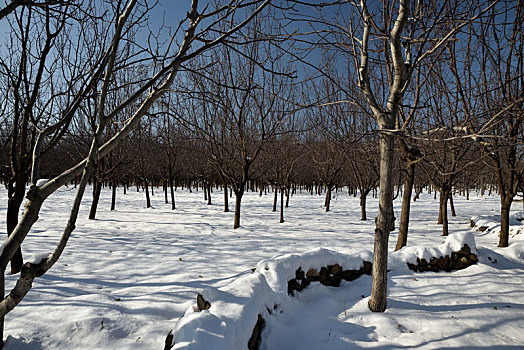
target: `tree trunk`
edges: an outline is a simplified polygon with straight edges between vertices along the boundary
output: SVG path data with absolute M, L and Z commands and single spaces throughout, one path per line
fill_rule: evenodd
M 147 180 L 145 180 L 145 186 L 146 202 L 146 208 L 150 208 L 151 206 L 151 204 L 149 192 L 149 184 Z
M 274 194 L 273 207 L 272 211 L 275 212 L 276 212 L 277 208 L 277 206 L 278 190 L 276 186 L 274 186 Z
M 407 244 L 408 228 L 409 227 L 410 209 L 411 197 L 413 188 L 415 171 L 415 163 L 408 162 L 407 167 L 407 175 L 404 186 L 404 193 L 402 201 L 402 206 L 399 227 L 399 231 L 395 251 L 399 250 Z
M 376 225 L 374 244 L 374 251 L 372 273 L 372 284 L 371 295 L 368 304 L 372 312 L 382 312 L 386 310 L 387 287 L 387 267 L 389 234 L 394 224 L 393 205 L 393 184 L 394 140 L 393 136 L 386 134 L 380 134 L 380 181 L 379 208 Z M 387 123 L 379 123 L 380 129 L 392 129 L 394 126 L 394 118 L 388 116 L 389 119 Z
M 176 208 L 175 202 L 175 198 L 173 184 L 173 179 L 170 179 L 169 182 L 170 191 L 171 201 L 171 210 L 175 210 Z
M 166 181 L 164 179 L 163 183 L 163 187 L 164 193 L 165 204 L 168 204 L 169 203 L 168 198 L 168 185 Z
M 109 210 L 113 211 L 115 210 L 116 202 L 116 193 L 117 185 L 116 181 L 113 181 L 112 184 L 112 192 L 111 209 Z
M 326 190 L 325 205 L 325 211 L 328 212 L 330 211 L 331 193 L 331 186 L 328 186 Z
M 94 220 L 96 216 L 97 207 L 98 205 L 101 192 L 102 183 L 96 179 L 95 180 L 94 191 L 93 195 L 93 199 L 90 210 L 89 217 L 90 220 Z
M 0 295 L 3 299 L 5 295 L 5 270 L 3 271 L 0 270 Z M 0 349 L 3 349 L 4 343 L 4 326 L 5 316 L 1 316 L 0 319 Z
M 206 187 L 207 193 L 207 205 L 212 205 L 211 198 L 211 184 L 209 181 L 207 184 L 207 189 Z
M 366 210 L 366 199 L 367 195 L 366 191 L 365 191 L 361 189 L 360 192 L 360 198 L 361 216 L 361 220 L 365 221 L 366 219 L 367 221 Z
M 440 192 L 439 203 L 439 210 L 437 224 L 441 225 L 442 223 L 443 225 L 443 206 L 444 208 L 443 202 L 445 197 L 444 192 L 445 192 L 445 188 L 443 185 L 442 188 Z M 436 190 L 435 193 L 436 195 Z
M 243 194 L 243 189 L 239 191 L 235 191 L 235 208 L 234 223 L 234 227 L 232 228 L 236 229 L 240 227 L 240 218 L 241 206 L 241 202 Z
M 8 201 L 7 216 L 6 218 L 7 222 L 7 227 L 8 237 L 9 237 L 18 223 L 18 215 L 21 203 L 21 200 L 19 204 L 15 199 L 10 197 Z M 21 271 L 23 263 L 23 256 L 20 247 L 15 253 L 11 260 L 11 274 L 15 274 Z
M 449 200 L 451 213 L 452 217 L 456 217 L 456 213 L 453 201 L 453 195 L 451 191 L 449 193 Z
M 449 195 L 448 190 L 444 188 L 443 188 L 440 194 L 439 218 L 440 222 L 443 226 L 442 236 L 448 236 L 449 233 L 448 226 L 447 203 L 447 199 Z
M 500 230 L 498 247 L 508 247 L 509 243 L 509 215 L 512 202 L 513 198 L 508 195 L 505 196 L 501 195 L 501 226 Z
M 227 181 L 224 176 L 223 180 L 224 196 L 224 212 L 229 212 L 228 194 L 228 190 Z
M 289 185 L 287 188 L 286 186 L 286 202 L 285 207 L 287 208 L 289 207 L 290 193 L 291 189 Z
M 284 223 L 284 189 L 282 186 L 280 189 L 280 223 Z

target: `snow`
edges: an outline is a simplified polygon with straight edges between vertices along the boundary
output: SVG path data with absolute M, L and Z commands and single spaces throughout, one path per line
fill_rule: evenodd
M 363 265 L 363 261 L 372 261 L 372 252 L 364 252 L 351 256 L 320 248 L 308 252 L 283 255 L 259 262 L 253 274 L 240 277 L 227 286 L 218 289 L 208 288 L 203 291 L 201 296 L 212 305 L 209 309 L 198 312 L 196 305 L 188 308 L 185 315 L 177 323 L 174 329 L 174 349 L 199 349 L 203 348 L 216 349 L 244 349 L 251 336 L 259 313 L 265 318 L 273 316 L 273 312 L 277 313 L 283 309 L 287 311 L 289 304 L 293 304 L 287 292 L 287 281 L 295 277 L 295 272 L 300 266 L 304 272 L 311 268 L 319 271 L 321 267 L 338 264 L 346 270 L 359 270 Z M 395 267 L 406 266 L 408 262 L 416 262 L 417 257 L 428 259 L 449 255 L 454 251 L 458 251 L 466 244 L 471 248 L 471 252 L 476 253 L 474 238 L 472 232 L 460 232 L 447 237 L 445 242 L 437 248 L 423 247 L 406 247 L 392 254 Z M 321 288 L 318 298 L 330 298 Z M 274 319 L 271 328 L 280 328 Z M 303 308 L 310 308 L 306 303 Z
M 202 191 L 176 191 L 177 209 L 173 212 L 158 189 L 152 197 L 153 208 L 145 209 L 145 195 L 131 188 L 125 197 L 119 188 L 115 212 L 110 211 L 110 189 L 103 190 L 96 220 L 88 220 L 89 199 L 86 195 L 77 226 L 62 257 L 50 271 L 33 282 L 33 288 L 18 307 L 6 316 L 7 349 L 162 349 L 167 333 L 174 328 L 196 330 L 201 335 L 191 338 L 174 330 L 178 348 L 205 349 L 212 339 L 219 338 L 224 349 L 245 348 L 246 336 L 253 328 L 258 313 L 263 313 L 266 322 L 261 349 L 444 348 L 520 348 L 524 342 L 524 234 L 512 234 L 509 248 L 498 248 L 497 230 L 478 231 L 469 227 L 471 216 L 497 216 L 500 198 L 471 195 L 470 200 L 457 196 L 454 201 L 458 216 L 450 218 L 450 232 L 464 236 L 444 239 L 437 224 L 438 200 L 424 193 L 412 206 L 408 246 L 393 254 L 397 233 L 390 235 L 390 272 L 388 276 L 388 307 L 385 313 L 371 313 L 367 307 L 371 282 L 369 275 L 335 288 L 314 283 L 292 298 L 283 293 L 283 281 L 295 265 L 318 259 L 313 263 L 326 264 L 336 259 L 347 259 L 348 268 L 369 259 L 373 244 L 374 221 L 360 221 L 359 199 L 340 192 L 332 202 L 331 212 L 324 213 L 323 197 L 304 193 L 293 196 L 285 213 L 286 223 L 279 224 L 279 213 L 272 212 L 272 193 L 264 196 L 249 192 L 243 198 L 241 228 L 232 230 L 233 212 L 223 213 L 221 190 L 213 193 L 213 205 L 207 206 Z M 44 202 L 39 220 L 22 245 L 24 256 L 28 257 L 53 251 L 65 225 L 75 192 L 74 188 L 64 188 Z M 437 251 L 446 253 L 462 240 L 469 240 L 472 234 L 480 263 L 459 271 L 415 273 L 400 265 L 402 261 Z M 209 310 L 198 313 L 192 309 L 199 291 L 207 298 L 216 300 Z M 376 217 L 378 200 L 368 197 L 368 218 Z M 0 190 L 0 212 L 6 213 L 6 190 Z M 17 277 L 8 275 L 6 291 L 13 287 Z M 513 217 L 522 209 L 522 202 L 513 203 Z M 400 197 L 395 203 L 395 216 L 400 217 Z M 278 306 L 270 316 L 265 306 Z M 5 215 L 0 215 L 0 227 L 5 227 Z M 191 321 L 196 327 L 181 327 Z M 197 342 L 205 333 L 208 340 Z M 210 330 L 201 326 L 213 324 Z
M 31 257 L 27 262 L 29 262 L 32 264 L 40 264 L 44 259 L 48 258 L 51 254 L 52 253 L 39 253 L 32 256 Z
M 263 260 L 258 263 L 255 272 L 263 274 L 274 291 L 278 293 L 287 293 L 287 283 L 290 279 L 295 278 L 295 272 L 300 266 L 305 272 L 312 268 L 318 270 L 322 267 L 330 265 L 339 264 L 345 270 L 359 270 L 363 265 L 363 261 L 372 261 L 372 254 L 368 251 L 358 253 L 353 256 L 346 255 L 330 250 L 323 248 L 317 248 L 305 253 L 286 254 L 274 257 L 268 260 Z
M 439 258 L 448 255 L 450 256 L 452 252 L 460 250 L 465 245 L 467 244 L 473 254 L 477 254 L 475 239 L 472 232 L 466 231 L 452 234 L 446 237 L 445 241 L 441 244 L 435 247 L 419 246 L 408 246 L 404 247 L 398 251 L 389 254 L 388 263 L 388 268 L 401 269 L 407 268 L 407 263 L 417 264 L 417 258 L 424 259 L 427 261 L 434 257 Z
M 39 187 L 40 187 L 46 184 L 49 180 L 50 179 L 41 179 L 37 180 L 36 186 Z
M 474 229 L 483 232 L 492 232 L 498 235 L 500 232 L 500 215 L 495 215 L 480 215 L 471 217 L 471 221 L 474 225 Z M 509 222 L 510 228 L 509 232 L 510 236 L 512 236 L 523 233 L 522 229 L 523 225 L 522 219 L 524 218 L 524 211 L 516 211 L 511 213 Z

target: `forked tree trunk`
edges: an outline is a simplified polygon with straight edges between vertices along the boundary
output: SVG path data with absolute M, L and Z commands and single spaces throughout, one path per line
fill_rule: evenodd
M 404 192 L 402 202 L 402 206 L 399 227 L 399 231 L 395 251 L 399 250 L 407 244 L 408 231 L 409 225 L 410 211 L 411 197 L 413 188 L 415 171 L 415 163 L 411 162 L 408 162 L 406 170 L 407 170 L 407 175 L 404 186 Z

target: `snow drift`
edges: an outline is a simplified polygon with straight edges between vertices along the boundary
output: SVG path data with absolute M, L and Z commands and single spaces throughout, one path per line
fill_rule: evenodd
M 359 270 L 365 261 L 372 261 L 372 252 L 366 251 L 353 255 L 349 255 L 322 248 L 318 248 L 301 254 L 287 254 L 260 261 L 252 274 L 241 277 L 225 287 L 204 289 L 201 293 L 202 298 L 211 304 L 203 311 L 196 305 L 188 308 L 184 316 L 178 320 L 173 331 L 173 349 L 246 349 L 247 344 L 254 335 L 253 330 L 260 315 L 264 318 L 271 315 L 285 312 L 287 304 L 291 303 L 293 298 L 288 292 L 288 282 L 295 277 L 298 269 L 306 271 L 336 264 L 348 270 Z M 476 254 L 475 240 L 471 232 L 462 232 L 448 236 L 444 242 L 437 247 L 406 247 L 389 255 L 389 268 L 393 270 L 407 270 L 408 263 L 413 264 L 422 259 L 438 258 L 448 256 L 467 245 L 472 253 Z

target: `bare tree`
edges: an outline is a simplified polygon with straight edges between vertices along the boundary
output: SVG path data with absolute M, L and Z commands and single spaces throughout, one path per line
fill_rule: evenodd
M 394 226 L 393 203 L 393 169 L 395 136 L 403 133 L 404 128 L 409 124 L 409 120 L 402 120 L 403 114 L 412 119 L 412 113 L 400 113 L 414 71 L 421 68 L 421 64 L 432 57 L 457 33 L 473 19 L 477 17 L 486 10 L 481 3 L 476 3 L 453 1 L 430 4 L 401 0 L 392 4 L 387 2 L 370 12 L 367 1 L 361 0 L 357 5 L 358 10 L 350 20 L 344 32 L 348 34 L 349 42 L 343 40 L 337 47 L 341 50 L 349 46 L 352 52 L 350 60 L 354 61 L 354 70 L 358 85 L 365 97 L 368 109 L 377 122 L 380 141 L 380 185 L 379 210 L 376 222 L 372 288 L 369 306 L 372 311 L 384 311 L 386 307 L 387 281 L 387 261 L 389 233 Z M 336 24 L 337 34 L 344 27 Z
M 216 168 L 235 194 L 235 204 L 234 229 L 240 227 L 241 202 L 248 183 L 254 176 L 252 164 L 257 161 L 266 143 L 282 131 L 280 127 L 291 113 L 287 105 L 291 91 L 285 69 L 280 69 L 275 60 L 279 53 L 275 53 L 271 47 L 261 42 L 260 33 L 266 29 L 267 19 L 262 19 L 250 28 L 254 41 L 243 46 L 238 53 L 224 49 L 215 51 L 215 55 L 219 58 L 219 62 L 209 67 L 206 76 L 199 74 L 193 74 L 193 84 L 186 99 L 176 104 L 177 107 L 184 106 L 183 110 L 173 110 L 174 115 L 203 142 Z M 266 67 L 256 63 L 265 61 Z M 276 74 L 281 70 L 283 74 Z
M 450 61 L 449 68 L 456 86 L 456 102 L 460 107 L 466 121 L 463 126 L 466 136 L 475 142 L 485 156 L 485 163 L 494 171 L 501 202 L 501 229 L 498 246 L 507 247 L 509 243 L 509 214 L 512 203 L 524 174 L 522 162 L 524 155 L 519 149 L 524 141 L 522 135 L 524 127 L 524 70 L 522 57 L 524 53 L 524 36 L 523 32 L 524 12 L 524 2 L 520 0 L 512 2 L 502 1 L 492 8 L 482 20 L 471 24 L 463 38 L 462 44 L 458 43 L 449 46 Z
M 198 12 L 198 0 L 193 0 L 187 16 L 180 24 L 178 28 L 186 27 L 176 53 L 166 52 L 161 63 L 145 81 L 138 82 L 134 92 L 121 101 L 117 107 L 110 110 L 105 109 L 108 92 L 113 86 L 113 75 L 118 66 L 117 58 L 122 47 L 120 43 L 126 36 L 128 26 L 137 25 L 142 17 L 141 13 L 150 9 L 145 5 L 141 5 L 135 0 L 131 0 L 124 4 L 111 2 L 105 16 L 98 24 L 104 25 L 102 38 L 108 37 L 107 41 L 96 38 L 100 54 L 92 62 L 94 69 L 86 72 L 82 79 L 74 80 L 75 84 L 71 89 L 69 104 L 61 106 L 58 118 L 43 125 L 33 123 L 35 135 L 32 154 L 28 155 L 31 178 L 31 185 L 26 194 L 27 201 L 24 212 L 8 238 L 0 255 L 0 265 L 2 269 L 0 289 L 4 291 L 4 276 L 6 267 L 17 251 L 37 219 L 42 203 L 55 191 L 76 177 L 82 175 L 68 222 L 62 236 L 53 253 L 41 261 L 35 263 L 27 262 L 22 267 L 21 274 L 14 288 L 0 303 L 0 314 L 2 318 L 20 303 L 30 289 L 35 278 L 44 274 L 56 263 L 63 251 L 75 226 L 81 200 L 97 159 L 102 158 L 125 139 L 146 113 L 173 83 L 182 64 L 200 55 L 207 50 L 221 43 L 232 34 L 236 33 L 268 5 L 269 1 L 235 2 L 213 10 Z M 87 158 L 44 184 L 40 183 L 40 163 L 42 151 L 49 137 L 64 129 L 68 125 L 87 96 L 96 92 L 99 107 L 93 125 L 93 138 Z M 115 117 L 135 103 L 138 107 L 130 113 L 126 122 L 118 133 L 103 145 L 101 141 L 106 128 Z M 225 22 L 231 25 L 218 33 L 214 30 L 218 23 Z M 84 68 L 92 63 L 83 61 L 79 55 L 77 66 Z M 21 134 L 14 140 L 25 141 Z M 24 187 L 25 182 L 21 182 L 15 187 Z M 56 28 L 44 31 L 53 34 Z M 13 85 L 15 95 L 20 91 Z M 242 16 L 237 9 L 245 9 Z M 198 26 L 202 26 L 200 32 L 195 31 Z M 63 9 L 58 13 L 69 13 Z M 97 21 L 100 17 L 93 16 Z M 240 21 L 235 20 L 242 17 Z

